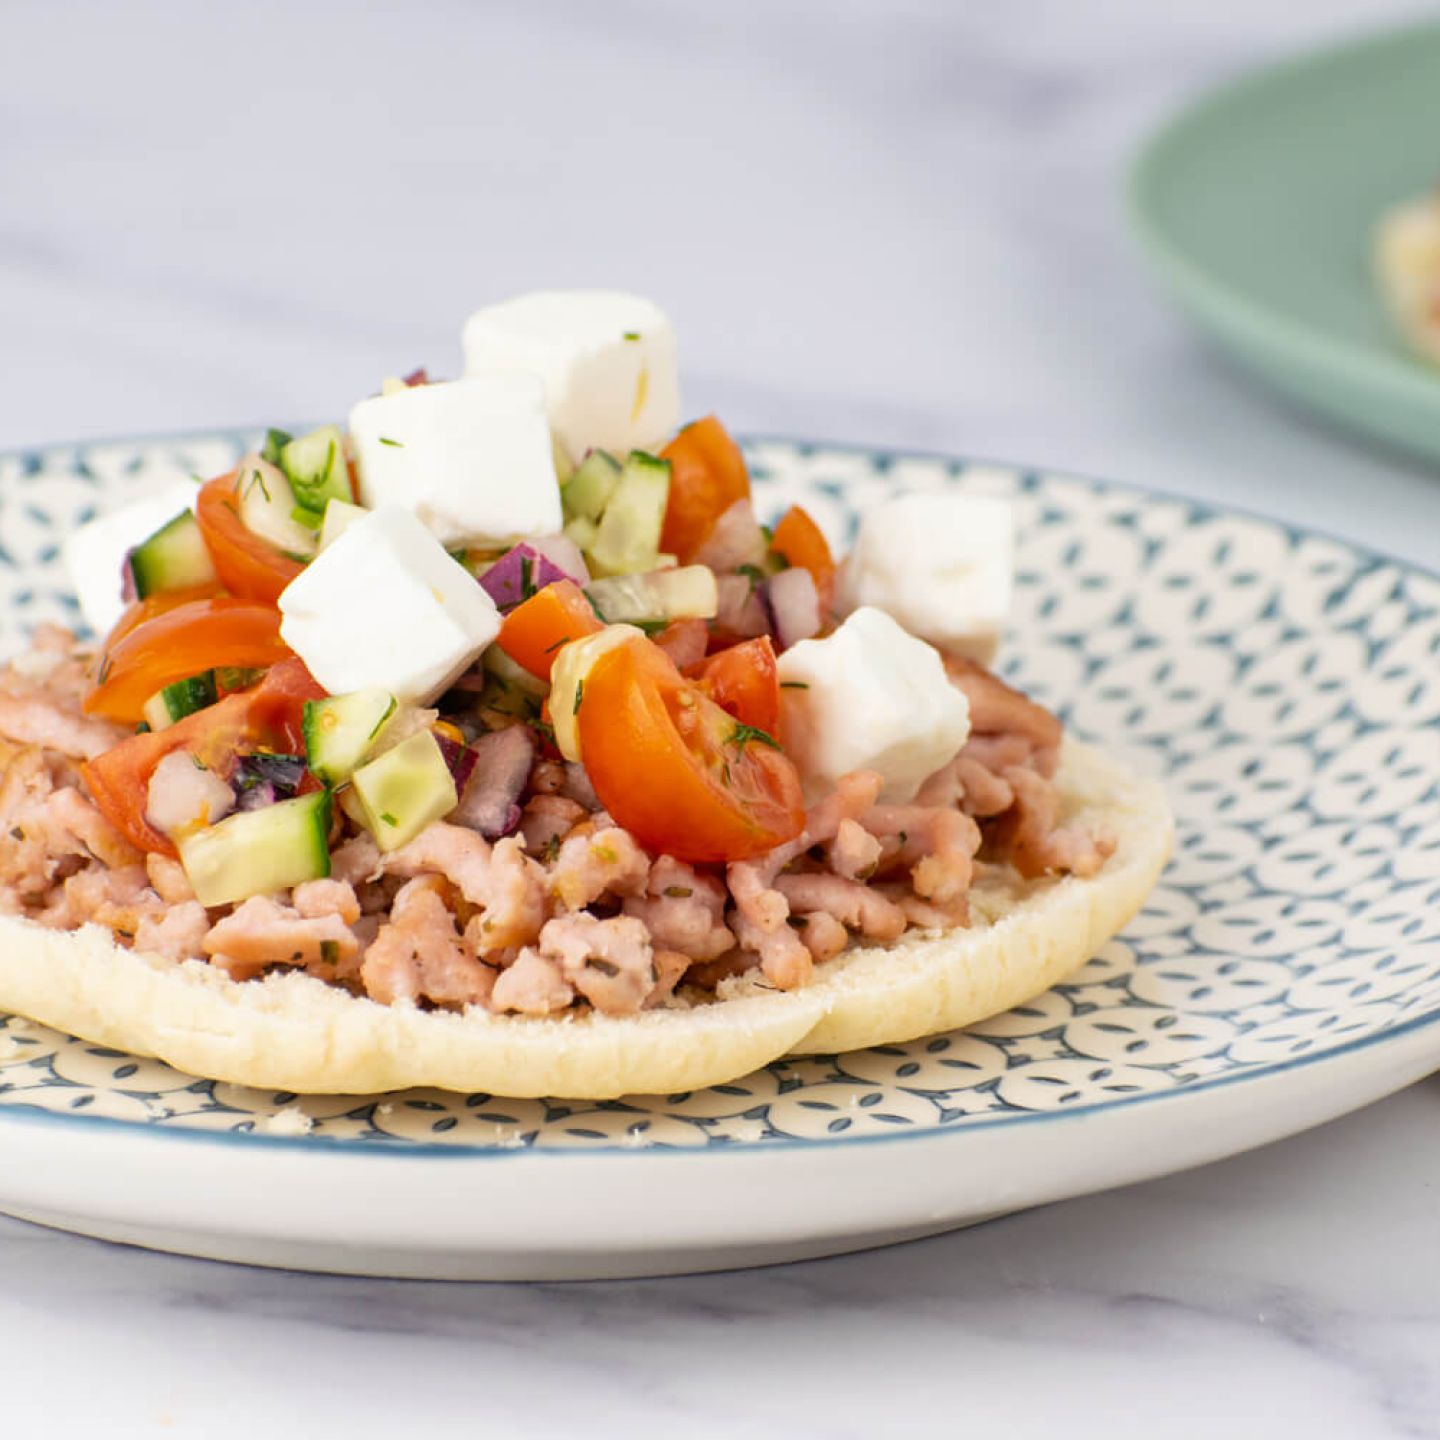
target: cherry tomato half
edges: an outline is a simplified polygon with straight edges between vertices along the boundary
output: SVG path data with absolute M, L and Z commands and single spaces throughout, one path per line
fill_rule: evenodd
M 124 723 L 137 724 L 143 717 L 145 702 L 163 686 L 217 667 L 266 668 L 291 654 L 279 635 L 280 615 L 273 607 L 231 596 L 188 601 L 146 620 L 122 636 L 102 657 L 97 684 L 84 701 L 84 710 Z
M 557 652 L 566 642 L 598 632 L 603 627 L 587 597 L 574 581 L 560 580 L 545 586 L 505 615 L 497 639 L 498 645 L 509 657 L 533 675 L 549 679 Z
M 707 538 L 719 517 L 736 501 L 751 495 L 747 465 L 738 446 L 715 416 L 708 416 L 685 427 L 660 453 L 671 465 L 670 486 L 660 545 L 662 551 L 676 555 L 682 565 L 687 563 Z
M 757 856 L 800 834 L 806 818 L 798 771 L 770 737 L 744 726 L 682 677 L 665 654 L 649 641 L 637 638 L 602 655 L 586 677 L 577 721 L 584 764 L 595 790 L 612 817 L 650 850 L 694 862 L 724 862 Z
M 237 596 L 273 604 L 285 588 L 303 569 L 303 563 L 287 555 L 274 545 L 251 532 L 240 519 L 235 491 L 235 477 L 233 473 L 209 481 L 201 488 L 196 507 L 196 517 L 207 548 L 217 571 L 227 590 Z
M 814 580 L 821 604 L 822 613 L 827 613 L 832 609 L 837 568 L 830 546 L 823 533 L 808 512 L 798 505 L 787 510 L 775 527 L 770 547 L 786 559 L 790 565 L 809 570 Z
M 80 767 L 86 786 L 97 807 L 124 837 L 140 849 L 174 856 L 175 850 L 169 839 L 151 826 L 145 818 L 149 782 L 161 758 L 181 748 L 194 755 L 201 764 L 227 779 L 238 755 L 263 749 L 292 754 L 304 748 L 301 735 L 304 701 L 323 698 L 325 693 L 298 659 L 288 659 L 274 666 L 257 686 L 197 712 L 160 731 L 133 736 Z
M 741 722 L 777 738 L 780 715 L 780 700 L 776 656 L 768 634 L 716 652 L 684 672 L 688 678 L 694 679 L 709 698 Z

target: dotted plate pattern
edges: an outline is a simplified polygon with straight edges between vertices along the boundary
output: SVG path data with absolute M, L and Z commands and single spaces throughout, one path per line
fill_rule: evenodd
M 0 1106 L 96 1116 L 165 1129 L 297 1134 L 376 1147 L 444 1143 L 482 1148 L 747 1145 L 972 1126 L 1000 1117 L 1043 1116 L 1255 1076 L 1440 1015 L 1440 578 L 1290 526 L 1079 478 L 922 457 L 763 441 L 750 446 L 762 514 L 799 500 L 843 543 L 866 505 L 890 493 L 956 488 L 1013 499 L 1021 538 L 1014 622 L 1004 653 L 1005 674 L 1062 713 L 1077 735 L 1115 747 L 1167 784 L 1179 825 L 1175 860 L 1142 915 L 1065 985 L 967 1032 L 828 1058 L 779 1062 L 740 1081 L 691 1094 L 568 1104 L 416 1090 L 383 1098 L 298 1097 L 197 1080 L 160 1063 L 85 1044 L 16 1017 L 0 1017 Z M 253 437 L 237 433 L 62 447 L 0 458 L 0 645 L 13 652 L 38 620 L 76 621 L 57 547 L 82 520 L 187 473 L 220 473 Z

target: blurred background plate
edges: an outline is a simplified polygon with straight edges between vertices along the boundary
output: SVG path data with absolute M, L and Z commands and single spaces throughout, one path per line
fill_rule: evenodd
M 1252 74 L 1211 94 L 1176 118 L 1146 145 L 1132 173 L 1132 218 L 1151 262 L 1187 313 L 1249 369 L 1294 399 L 1377 437 L 1440 460 L 1440 372 L 1408 354 L 1379 302 L 1370 272 L 1370 243 L 1376 219 L 1388 206 L 1440 183 L 1440 23 L 1431 22 L 1325 51 Z

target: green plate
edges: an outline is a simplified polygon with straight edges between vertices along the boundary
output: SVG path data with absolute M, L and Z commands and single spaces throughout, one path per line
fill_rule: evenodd
M 1192 318 L 1256 375 L 1307 405 L 1378 437 L 1440 460 L 1440 370 L 1410 356 L 1388 322 L 1370 277 L 1370 243 L 1376 219 L 1394 201 L 1420 194 L 1440 179 L 1440 25 L 1434 22 L 1365 39 L 1246 76 L 1207 96 L 1167 125 L 1141 152 L 1131 177 L 1131 215 L 1145 249 L 1167 286 Z

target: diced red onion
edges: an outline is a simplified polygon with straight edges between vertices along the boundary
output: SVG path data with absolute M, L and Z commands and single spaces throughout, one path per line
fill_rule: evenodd
M 296 755 L 256 753 L 239 756 L 229 782 L 237 797 L 237 807 L 242 810 L 256 809 L 295 796 L 307 770 L 304 758 Z
M 559 533 L 530 538 L 527 543 L 559 569 L 569 578 L 582 585 L 588 582 L 591 576 L 579 546 L 568 536 Z
M 402 383 L 408 387 L 418 387 L 425 386 L 431 383 L 426 368 L 422 366 L 402 377 Z
M 821 607 L 817 589 L 811 572 L 801 567 L 792 567 L 773 576 L 765 583 L 765 601 L 770 612 L 777 652 L 819 633 L 822 623 Z
M 512 833 L 519 825 L 521 814 L 520 800 L 534 762 L 536 749 L 534 737 L 526 725 L 516 725 L 483 735 L 468 748 L 474 758 L 472 771 L 460 792 L 460 804 L 449 818 L 453 822 L 475 830 L 487 838 L 494 839 Z
M 702 660 L 707 653 L 710 636 L 709 626 L 704 619 L 688 618 L 671 622 L 654 637 L 655 642 L 682 671 Z
M 558 580 L 574 578 L 529 543 L 521 543 L 509 550 L 479 578 L 479 582 L 502 612 L 512 609 L 540 589 Z
M 434 736 L 455 783 L 457 793 L 462 793 L 476 765 L 476 756 L 472 748 L 459 743 L 440 731 L 433 731 Z
M 739 499 L 718 517 L 710 534 L 693 557 L 692 563 L 708 565 L 719 574 L 735 570 L 742 565 L 758 565 L 763 563 L 768 548 L 764 533 L 756 519 L 750 499 Z
M 717 578 L 718 604 L 714 625 L 716 631 L 743 639 L 751 638 L 767 632 L 770 627 L 770 618 L 757 586 L 749 576 L 736 574 L 719 574 Z

